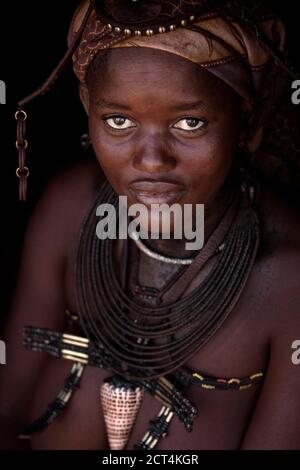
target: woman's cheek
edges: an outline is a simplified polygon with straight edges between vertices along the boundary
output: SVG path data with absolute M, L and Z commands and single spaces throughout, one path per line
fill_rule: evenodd
M 185 160 L 185 171 L 191 175 L 191 183 L 192 191 L 199 196 L 199 200 L 208 200 L 215 196 L 215 195 L 223 184 L 230 171 L 232 165 L 233 159 L 232 151 L 223 143 L 222 138 L 215 135 L 209 136 L 201 141 L 189 159 Z
M 231 167 L 236 151 L 236 141 L 235 136 L 230 135 L 230 133 L 227 133 L 225 129 L 222 129 L 212 137 L 208 143 L 208 157 L 210 165 L 212 171 L 218 173 L 223 173 L 227 174 Z
M 202 177 L 213 175 L 217 172 L 219 172 L 220 168 L 224 167 L 226 158 L 224 158 L 222 145 L 220 141 L 213 137 L 206 136 L 200 139 L 198 144 L 196 144 L 194 149 L 190 156 L 190 158 L 185 160 L 187 164 L 187 169 L 195 175 L 204 176 Z

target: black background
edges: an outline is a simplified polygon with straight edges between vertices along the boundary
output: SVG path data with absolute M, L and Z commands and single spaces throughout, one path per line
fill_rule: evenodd
M 5 81 L 7 89 L 7 105 L 0 105 L 0 153 L 1 157 L 0 176 L 1 198 L 1 231 L 0 250 L 2 279 L 0 283 L 1 289 L 1 299 L 0 322 L 6 317 L 15 282 L 23 236 L 27 221 L 46 183 L 53 174 L 63 166 L 82 157 L 80 137 L 87 129 L 87 119 L 79 101 L 77 90 L 77 83 L 70 64 L 50 92 L 46 95 L 36 100 L 25 109 L 28 113 L 27 128 L 27 137 L 29 144 L 27 155 L 27 165 L 30 170 L 28 197 L 28 202 L 18 202 L 18 181 L 15 174 L 17 163 L 17 153 L 15 147 L 15 137 L 16 129 L 14 116 L 17 101 L 30 93 L 46 79 L 66 51 L 66 38 L 69 24 L 75 7 L 79 4 L 79 0 L 67 1 L 57 0 L 43 1 L 29 1 L 12 1 L 8 3 L 1 2 L 0 13 L 1 22 L 0 33 L 0 79 Z M 300 21 L 298 0 L 286 0 L 282 2 L 268 2 L 282 17 L 286 24 L 290 56 L 296 68 L 300 71 Z

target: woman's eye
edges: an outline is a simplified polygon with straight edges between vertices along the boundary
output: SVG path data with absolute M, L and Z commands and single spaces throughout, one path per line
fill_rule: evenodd
M 192 118 L 185 118 L 178 121 L 174 124 L 174 128 L 186 131 L 194 131 L 199 130 L 204 127 L 206 123 L 202 120 L 198 118 L 194 118 L 190 117 Z
M 114 129 L 121 130 L 128 129 L 134 127 L 135 127 L 135 125 L 132 120 L 122 116 L 115 116 L 107 118 L 103 121 L 110 127 Z

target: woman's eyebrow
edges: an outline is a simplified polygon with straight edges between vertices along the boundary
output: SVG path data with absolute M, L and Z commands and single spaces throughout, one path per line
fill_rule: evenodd
M 96 104 L 98 107 L 103 108 L 107 108 L 114 109 L 118 108 L 119 109 L 130 110 L 130 107 L 126 105 L 123 104 L 110 102 L 104 99 L 102 99 L 98 101 L 97 100 Z
M 181 111 L 193 109 L 202 108 L 206 106 L 204 102 L 200 100 L 196 102 L 187 102 L 179 104 L 175 104 L 173 107 L 173 109 L 177 111 Z
M 195 102 L 191 102 L 179 103 L 172 106 L 172 109 L 176 111 L 181 111 L 195 109 L 207 107 L 203 101 L 200 100 Z M 130 110 L 131 108 L 130 106 L 123 104 L 111 102 L 104 99 L 103 99 L 96 101 L 96 105 L 101 108 L 117 109 Z

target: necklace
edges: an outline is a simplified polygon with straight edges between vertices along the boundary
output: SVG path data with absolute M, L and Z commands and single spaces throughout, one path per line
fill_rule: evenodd
M 129 297 L 120 282 L 114 270 L 113 257 L 113 239 L 99 240 L 95 234 L 97 222 L 95 215 L 97 206 L 104 202 L 113 204 L 117 208 L 118 196 L 106 181 L 101 188 L 95 201 L 86 217 L 82 228 L 77 252 L 76 279 L 78 310 L 83 331 L 113 371 L 130 380 L 148 380 L 172 373 L 189 360 L 210 338 L 218 330 L 235 306 L 246 283 L 254 262 L 259 242 L 259 224 L 257 214 L 249 200 L 250 187 L 243 190 L 237 190 L 225 215 L 191 265 L 183 267 L 183 271 L 170 290 L 165 292 L 159 304 L 154 306 L 145 305 L 138 299 Z M 212 268 L 198 287 L 185 296 L 182 295 L 196 275 L 210 260 L 214 261 Z M 223 242 L 224 249 L 218 249 Z
M 194 258 L 184 258 L 168 257 L 163 255 L 159 253 L 157 253 L 152 250 L 143 243 L 139 237 L 138 233 L 134 230 L 129 230 L 129 234 L 137 246 L 140 250 L 151 258 L 154 259 L 171 264 L 180 265 L 191 265 L 194 260 Z

